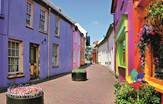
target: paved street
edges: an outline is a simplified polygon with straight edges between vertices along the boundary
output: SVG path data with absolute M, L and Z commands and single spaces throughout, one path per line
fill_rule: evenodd
M 114 104 L 114 93 L 113 84 L 115 80 L 115 79 L 112 73 L 109 72 L 105 67 L 98 65 L 93 65 L 87 68 L 88 80 L 84 82 L 75 82 L 71 80 L 71 76 L 70 74 L 56 79 L 44 82 L 36 85 L 37 86 L 39 86 L 43 88 L 45 93 L 45 104 Z M 0 96 L 0 104 L 5 104 L 5 93 L 1 93 Z

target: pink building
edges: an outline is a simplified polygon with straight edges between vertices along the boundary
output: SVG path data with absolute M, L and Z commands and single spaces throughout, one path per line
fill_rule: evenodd
M 80 67 L 80 34 L 81 34 L 78 28 L 76 27 L 78 26 L 76 26 L 73 33 L 73 69 L 75 69 L 79 67 Z

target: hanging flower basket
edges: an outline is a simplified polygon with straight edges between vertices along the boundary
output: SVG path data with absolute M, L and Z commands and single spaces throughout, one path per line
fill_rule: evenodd
M 43 97 L 44 94 L 41 88 L 37 87 L 27 86 L 17 86 L 19 87 L 14 87 L 8 88 L 6 95 L 7 99 L 5 100 L 7 100 L 7 104 L 44 104 Z
M 155 30 L 156 32 L 162 35 L 163 35 L 163 1 L 159 1 L 157 2 L 153 2 L 147 9 L 148 13 L 147 14 L 147 18 L 146 19 L 148 24 L 152 26 Z
M 157 65 L 158 63 L 158 59 L 157 57 L 159 53 L 158 49 L 159 51 L 159 44 L 161 40 L 161 36 L 160 38 L 161 35 L 156 32 L 155 31 L 153 27 L 149 25 L 145 24 L 141 30 L 140 34 L 140 38 L 138 43 L 138 47 L 140 50 L 140 57 L 141 65 L 141 69 L 144 69 L 145 63 L 145 52 L 146 48 L 150 45 L 152 49 L 152 51 L 156 51 L 155 52 L 154 56 L 153 54 L 154 58 L 154 64 Z

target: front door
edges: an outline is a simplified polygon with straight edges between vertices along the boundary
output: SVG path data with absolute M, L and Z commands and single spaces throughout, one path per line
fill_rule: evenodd
M 39 46 L 35 44 L 32 44 L 31 42 L 30 47 L 30 58 L 29 56 L 30 64 L 30 78 L 31 80 L 36 79 L 40 78 L 39 77 Z

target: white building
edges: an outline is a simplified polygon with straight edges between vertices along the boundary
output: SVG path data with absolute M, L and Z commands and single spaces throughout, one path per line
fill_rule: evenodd
M 114 67 L 115 59 L 114 61 L 115 57 L 114 59 L 115 55 L 114 57 L 115 52 L 114 41 L 114 36 L 113 25 L 111 24 L 108 30 L 106 35 L 102 41 L 100 41 L 96 47 L 97 47 L 97 61 L 98 63 L 107 67 L 109 67 L 107 68 L 114 72 Z

